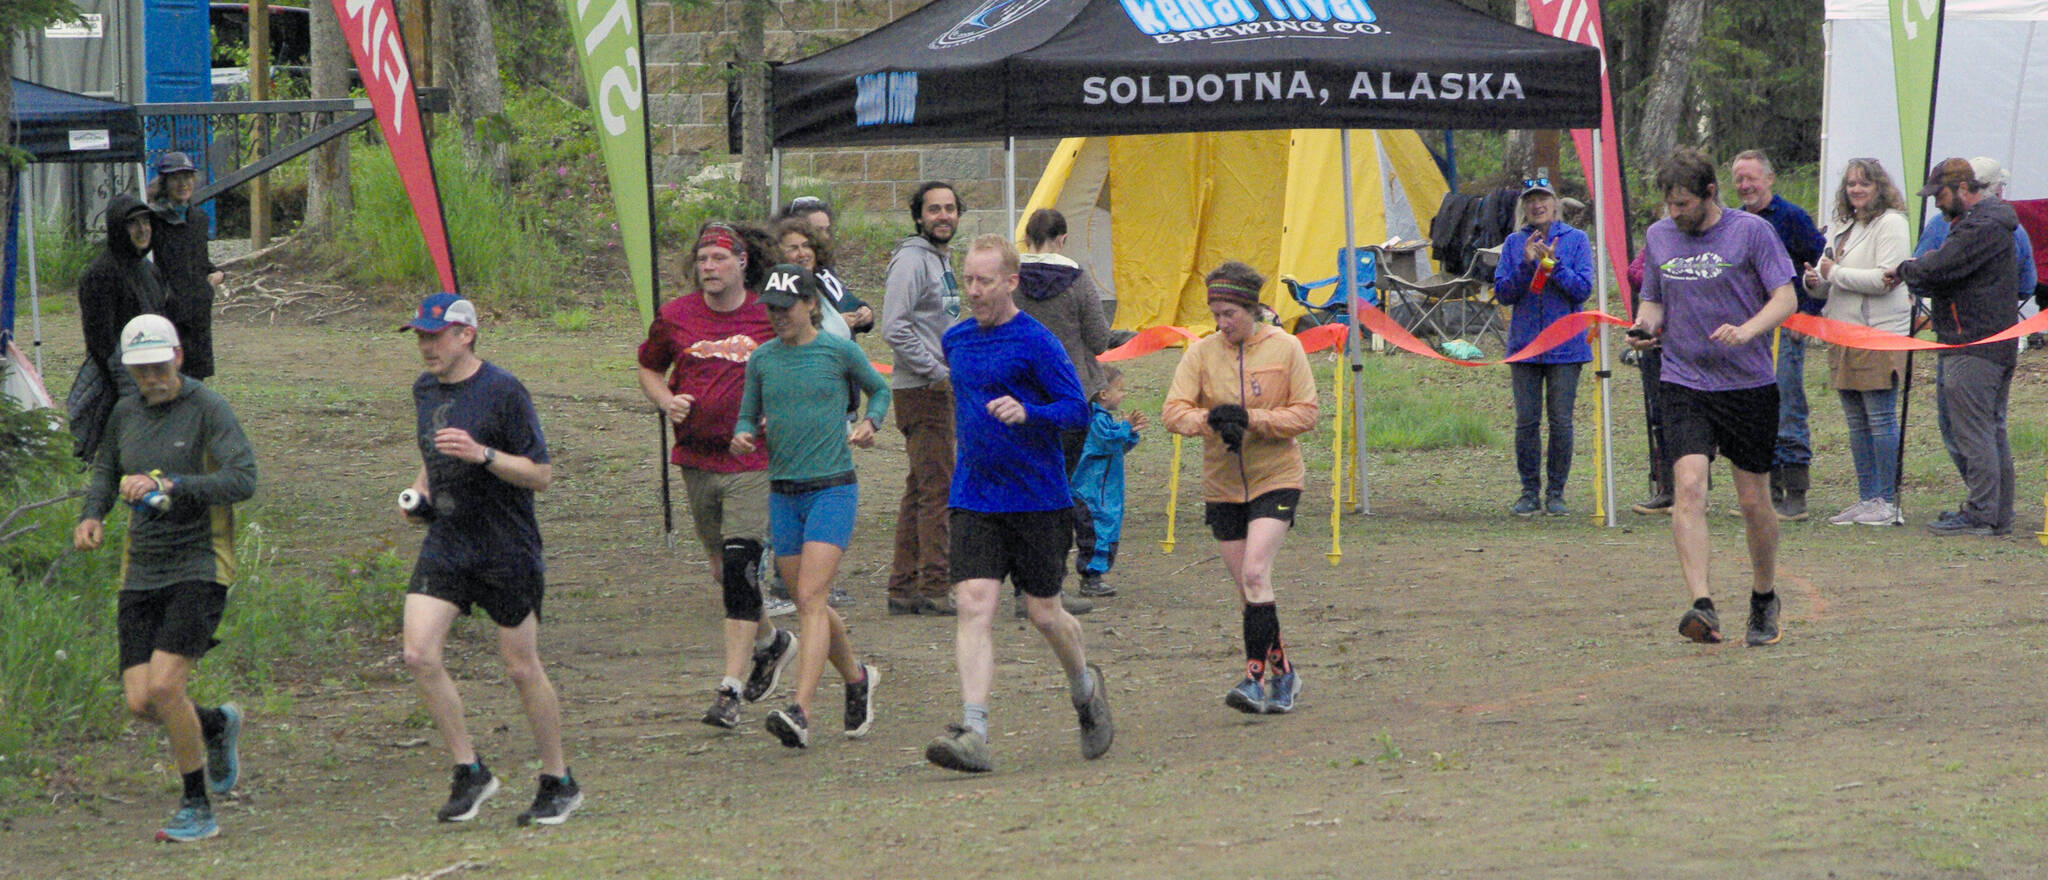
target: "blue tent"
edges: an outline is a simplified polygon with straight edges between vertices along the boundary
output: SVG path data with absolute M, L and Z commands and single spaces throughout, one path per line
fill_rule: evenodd
M 16 78 L 11 80 L 16 146 L 29 154 L 29 161 L 67 163 L 142 162 L 144 158 L 141 124 L 135 106 L 43 86 Z M 13 335 L 17 263 L 17 230 L 25 224 L 9 222 L 4 247 L 4 271 L 0 271 L 0 344 Z M 20 190 L 18 175 L 10 188 L 12 202 L 6 206 L 9 218 L 20 217 Z

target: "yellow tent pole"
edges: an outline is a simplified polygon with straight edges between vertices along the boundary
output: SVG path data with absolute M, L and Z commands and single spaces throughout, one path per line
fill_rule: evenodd
M 2037 539 L 2040 544 L 2044 546 L 2048 546 L 2048 521 L 2044 521 L 2043 530 L 2037 534 Z M 2044 494 L 2043 500 L 2044 508 L 2048 508 L 2048 494 Z
M 1606 423 L 1606 395 L 1595 395 L 1597 423 L 1604 428 L 1595 431 L 1594 466 L 1594 478 L 1591 484 L 1594 494 L 1594 505 L 1593 518 L 1598 522 L 1606 522 L 1606 513 L 1604 508 L 1606 492 L 1602 489 L 1606 484 L 1606 476 L 1605 467 L 1607 459 L 1605 453 L 1606 437 L 1604 427 Z M 1604 344 L 1599 353 L 1600 373 L 1604 374 L 1607 369 L 1607 354 Z
M 1166 515 L 1166 538 L 1160 542 L 1163 553 L 1171 554 L 1175 547 L 1175 523 L 1183 444 L 1185 438 L 1177 433 L 1173 438 L 1173 449 L 1169 474 L 1169 499 Z
M 1343 375 L 1346 359 L 1339 357 L 1334 368 L 1335 404 L 1333 412 L 1334 441 L 1332 445 L 1330 526 L 1331 530 L 1331 543 L 1327 558 L 1330 565 L 1336 567 L 1342 558 L 1341 533 L 1342 496 L 1348 483 L 1343 465 L 1346 440 L 1344 425 L 1346 418 Z

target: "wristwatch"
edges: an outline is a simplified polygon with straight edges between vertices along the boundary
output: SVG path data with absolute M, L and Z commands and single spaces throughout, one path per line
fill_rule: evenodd
M 485 451 L 482 465 L 488 467 L 494 462 L 498 451 L 490 447 L 485 447 Z

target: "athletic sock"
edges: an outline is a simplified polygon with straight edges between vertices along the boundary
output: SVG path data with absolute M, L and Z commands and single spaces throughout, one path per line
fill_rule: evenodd
M 1244 638 L 1247 661 L 1247 675 L 1255 680 L 1261 678 L 1265 670 L 1267 659 L 1278 644 L 1279 628 L 1274 602 L 1260 603 L 1246 603 L 1242 610 Z
M 979 703 L 965 703 L 963 707 L 963 721 L 962 726 L 974 732 L 983 739 L 985 744 L 989 739 L 988 712 L 987 704 Z
M 208 801 L 208 792 L 206 778 L 206 770 L 203 768 L 182 774 L 184 797 L 185 801 Z
M 741 692 L 743 685 L 739 679 L 729 676 L 724 676 L 721 681 L 720 688 L 723 690 L 730 690 L 736 693 Z
M 1070 697 L 1076 707 L 1086 703 L 1092 696 L 1092 689 L 1091 678 L 1084 666 L 1079 674 L 1069 674 L 1069 681 Z
M 1286 655 L 1284 644 L 1276 634 L 1275 641 L 1267 656 L 1267 666 L 1278 674 L 1284 675 L 1292 672 L 1291 664 Z
M 773 645 L 778 628 L 765 624 L 759 628 L 757 637 L 754 644 L 756 650 L 767 649 Z
M 1750 597 L 1752 606 L 1760 608 L 1768 604 L 1771 600 L 1775 598 L 1775 590 L 1768 592 L 1751 592 Z
M 1694 600 L 1692 607 L 1699 610 L 1711 611 L 1715 609 L 1711 598 L 1705 597 Z
M 226 726 L 226 716 L 218 707 L 210 708 L 196 707 L 196 713 L 202 729 L 203 736 L 210 741 L 221 734 Z

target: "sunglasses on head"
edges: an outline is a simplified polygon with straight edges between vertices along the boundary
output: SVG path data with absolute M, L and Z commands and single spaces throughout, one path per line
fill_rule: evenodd
M 1550 188 L 1550 180 L 1546 177 L 1540 177 L 1536 178 L 1524 178 L 1523 185 L 1525 189 L 1537 187 Z

